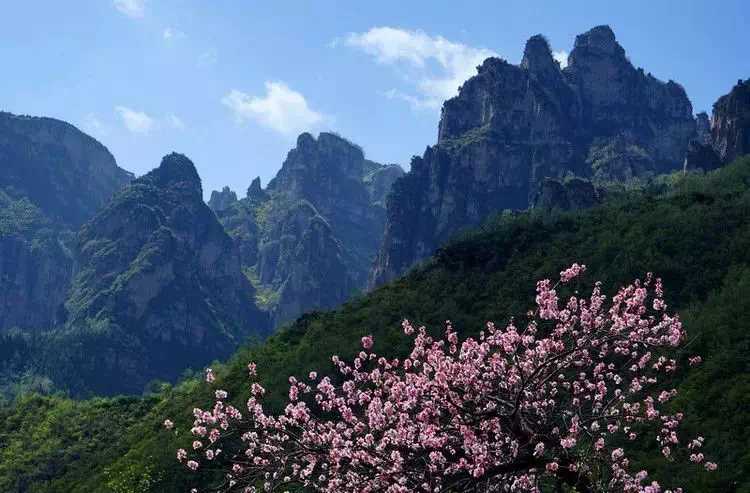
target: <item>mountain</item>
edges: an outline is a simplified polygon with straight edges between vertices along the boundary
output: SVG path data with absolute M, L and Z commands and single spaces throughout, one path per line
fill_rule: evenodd
M 105 204 L 113 194 L 133 179 L 133 175 L 119 167 L 106 147 L 68 123 L 50 118 L 20 116 L 0 111 L 0 333 L 15 328 L 39 330 L 49 329 L 64 320 L 63 306 L 73 274 L 74 264 L 75 230 Z
M 366 287 L 368 271 L 376 253 L 385 222 L 385 200 L 393 182 L 404 173 L 398 165 L 382 165 L 366 159 L 361 148 L 335 134 L 323 132 L 316 138 L 306 132 L 300 135 L 275 178 L 262 190 L 259 177 L 253 181 L 244 200 L 232 201 L 232 191 L 214 192 L 209 204 L 238 246 L 245 271 L 256 286 L 261 304 L 271 311 L 275 325 L 291 320 L 305 311 L 318 308 L 331 308 L 343 302 L 354 292 Z
M 0 112 L 0 187 L 13 198 L 25 197 L 38 206 L 44 214 L 53 220 L 77 227 L 94 215 L 116 192 L 133 179 L 132 174 L 118 167 L 112 154 L 100 143 L 68 123 L 50 118 L 21 116 Z
M 134 181 L 133 175 L 119 168 L 107 148 L 67 123 L 48 118 L 22 117 L 0 112 L 0 332 L 4 357 L 0 359 L 1 393 L 12 395 L 27 387 L 69 391 L 74 395 L 139 393 L 154 379 L 175 380 L 188 366 L 227 356 L 248 337 L 264 337 L 269 328 L 268 316 L 255 306 L 256 292 L 242 272 L 239 251 L 202 198 L 201 181 L 192 163 L 184 155 L 167 155 L 157 169 Z
M 546 39 L 538 34 L 527 41 L 521 65 L 514 65 L 497 58 L 490 58 L 477 68 L 478 73 L 463 84 L 457 96 L 444 102 L 440 121 L 437 144 L 427 148 L 423 156 L 412 159 L 410 171 L 394 184 L 392 197 L 389 203 L 383 244 L 371 274 L 371 287 L 395 277 L 432 252 L 461 229 L 476 225 L 496 211 L 525 209 L 532 205 L 542 183 L 548 178 L 561 179 L 573 176 L 597 182 L 622 181 L 653 176 L 681 168 L 689 142 L 697 135 L 691 104 L 681 86 L 673 81 L 663 82 L 633 66 L 609 26 L 598 26 L 577 37 L 566 68 L 554 60 Z
M 229 189 L 226 185 L 221 191 L 212 191 L 211 196 L 208 202 L 208 206 L 215 211 L 223 211 L 229 207 L 238 200 L 236 193 Z
M 745 81 L 739 80 L 729 93 L 719 98 L 713 106 L 712 116 L 709 124 L 707 115 L 699 116 L 699 120 L 703 129 L 699 138 L 691 141 L 684 165 L 685 170 L 701 169 L 706 170 L 714 169 L 735 159 L 740 156 L 750 153 L 750 79 Z
M 409 354 L 411 341 L 400 330 L 403 317 L 436 333 L 448 319 L 462 337 L 478 335 L 489 319 L 500 326 L 514 316 L 520 320 L 534 302 L 535 280 L 554 276 L 574 261 L 589 266 L 582 282 L 602 281 L 603 293 L 612 294 L 620 286 L 650 271 L 664 279 L 665 295 L 670 308 L 678 311 L 690 339 L 690 354 L 700 354 L 705 362 L 689 371 L 685 353 L 669 386 L 678 389 L 677 407 L 685 410 L 684 436 L 705 435 L 705 448 L 720 465 L 712 475 L 693 465 L 662 458 L 651 443 L 643 443 L 644 455 L 632 464 L 635 471 L 643 464 L 661 484 L 681 484 L 687 492 L 746 491 L 750 488 L 750 385 L 747 352 L 750 342 L 745 318 L 750 306 L 750 268 L 746 259 L 750 241 L 750 158 L 746 157 L 709 174 L 675 173 L 668 177 L 668 186 L 632 190 L 585 210 L 562 212 L 534 210 L 496 216 L 444 246 L 428 261 L 405 276 L 331 311 L 307 314 L 269 338 L 264 344 L 242 348 L 223 365 L 213 365 L 217 377 L 216 388 L 228 389 L 232 404 L 243 410 L 248 396 L 247 362 L 257 361 L 259 381 L 267 390 L 263 405 L 275 412 L 282 410 L 289 393 L 288 375 L 301 377 L 316 369 L 322 376 L 336 373 L 329 356 L 336 354 L 348 362 L 360 351 L 360 337 L 373 333 L 376 352 L 392 358 Z M 192 474 L 174 459 L 175 450 L 189 442 L 184 432 L 193 425 L 192 408 L 213 404 L 212 388 L 201 383 L 199 378 L 190 378 L 178 385 L 142 398 L 93 399 L 79 402 L 57 396 L 28 395 L 0 411 L 0 490 L 30 492 L 137 491 L 167 493 L 209 489 L 222 477 Z M 175 422 L 176 433 L 164 432 L 161 424 L 167 417 Z
M 152 379 L 176 379 L 186 367 L 229 355 L 248 335 L 263 336 L 267 329 L 267 318 L 254 306 L 255 291 L 241 272 L 239 255 L 232 241 L 203 200 L 200 179 L 191 161 L 184 156 L 174 153 L 165 157 L 158 168 L 132 182 L 78 232 L 78 267 L 66 304 L 68 319 L 58 337 L 70 341 L 74 349 L 66 352 L 60 366 L 67 367 L 75 363 L 77 380 L 85 380 L 85 387 L 97 393 L 138 392 Z

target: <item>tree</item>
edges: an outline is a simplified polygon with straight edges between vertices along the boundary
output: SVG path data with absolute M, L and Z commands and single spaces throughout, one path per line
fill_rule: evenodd
M 677 357 L 687 339 L 678 316 L 667 313 L 661 281 L 650 275 L 621 289 L 608 303 L 597 282 L 588 298 L 578 297 L 575 291 L 563 304 L 555 290 L 574 281 L 586 268 L 574 263 L 553 287 L 550 279 L 537 282 L 536 309 L 529 311 L 523 324 L 513 320 L 502 329 L 490 322 L 478 337 L 460 341 L 449 320 L 442 338 L 433 339 L 424 327 L 416 329 L 406 320 L 402 330 L 414 339 L 412 353 L 402 361 L 376 355 L 372 336 L 362 337 L 362 349 L 350 365 L 333 355 L 334 377 L 320 377 L 313 371 L 302 381 L 290 376 L 289 399 L 283 414 L 267 414 L 262 404 L 265 389 L 254 381 L 245 415 L 227 402 L 227 392 L 217 389 L 212 410 L 195 409 L 192 451 L 178 449 L 177 458 L 193 471 L 215 464 L 220 454 L 229 465 L 219 491 L 283 491 L 296 486 L 323 492 L 536 492 L 547 486 L 580 491 L 679 492 L 680 488 L 665 490 L 644 471 L 634 471 L 629 454 L 634 443 L 654 439 L 665 460 L 689 460 L 712 472 L 717 466 L 700 453 L 703 437 L 686 440 L 677 434 L 684 414 L 670 411 L 669 402 L 677 393 L 666 384 L 678 368 Z M 213 371 L 206 369 L 206 381 L 214 383 Z M 248 365 L 251 378 L 256 377 L 256 366 Z M 689 358 L 690 365 L 701 363 L 698 356 Z

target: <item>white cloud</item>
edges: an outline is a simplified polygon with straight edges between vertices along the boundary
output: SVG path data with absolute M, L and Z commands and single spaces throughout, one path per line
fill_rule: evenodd
M 387 97 L 406 100 L 415 107 L 439 108 L 444 100 L 456 95 L 458 87 L 466 80 L 476 74 L 476 67 L 489 57 L 498 55 L 491 50 L 473 47 L 460 43 L 450 41 L 440 36 L 431 36 L 421 31 L 412 31 L 389 27 L 375 27 L 364 33 L 350 33 L 343 42 L 348 46 L 357 49 L 375 58 L 378 63 L 390 65 L 403 69 L 402 74 L 415 85 L 418 96 L 389 91 L 385 93 Z
M 113 3 L 116 9 L 125 15 L 132 18 L 143 18 L 145 14 L 145 6 L 146 0 L 113 0 Z
M 559 50 L 561 51 L 553 51 L 552 55 L 555 60 L 559 62 L 561 68 L 563 68 L 567 67 L 568 63 L 568 58 L 569 54 L 568 52 L 564 50 Z
M 231 110 L 238 122 L 242 123 L 247 120 L 252 120 L 283 135 L 292 136 L 303 131 L 310 130 L 324 120 L 324 116 L 311 108 L 302 94 L 291 89 L 283 82 L 269 82 L 265 83 L 266 93 L 265 97 L 252 96 L 235 89 L 230 92 L 220 101 Z
M 169 114 L 165 119 L 166 123 L 172 128 L 178 130 L 184 130 L 186 126 L 182 119 L 177 116 L 173 114 Z
M 134 110 L 124 106 L 116 106 L 115 110 L 121 119 L 126 128 L 132 133 L 145 135 L 150 133 L 156 126 L 155 120 L 144 112 Z
M 171 41 L 185 38 L 186 37 L 185 33 L 177 29 L 170 27 L 168 27 L 163 30 L 162 34 L 162 38 L 166 41 Z

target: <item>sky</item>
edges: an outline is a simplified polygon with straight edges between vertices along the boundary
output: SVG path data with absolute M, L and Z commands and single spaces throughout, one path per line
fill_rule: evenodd
M 610 24 L 631 61 L 662 80 L 672 79 L 684 85 L 695 111 L 709 111 L 716 98 L 728 92 L 738 79 L 750 78 L 750 58 L 747 54 L 747 28 L 750 24 L 750 5 L 745 0 L 709 1 L 451 1 L 379 1 L 120 0 L 31 0 L 4 3 L 0 15 L 0 111 L 65 119 L 108 146 L 121 167 L 140 175 L 157 166 L 162 156 L 175 150 L 192 158 L 203 181 L 204 195 L 227 184 L 242 197 L 254 176 L 260 176 L 264 185 L 275 175 L 300 132 L 334 131 L 360 145 L 371 160 L 404 165 L 436 140 L 441 105 L 488 55 L 519 63 L 526 39 L 539 32 L 548 38 L 557 59 L 564 63 L 577 35 L 599 24 Z

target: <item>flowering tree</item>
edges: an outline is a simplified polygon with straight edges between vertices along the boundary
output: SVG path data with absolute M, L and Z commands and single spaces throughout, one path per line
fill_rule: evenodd
M 686 338 L 679 317 L 667 313 L 660 280 L 650 275 L 623 288 L 607 303 L 598 282 L 588 298 L 569 297 L 563 304 L 555 289 L 581 275 L 586 266 L 576 264 L 561 273 L 558 285 L 546 279 L 537 283 L 536 307 L 523 323 L 512 321 L 502 329 L 489 322 L 478 338 L 460 342 L 449 321 L 442 339 L 432 339 L 423 327 L 416 329 L 406 320 L 402 330 L 414 339 L 413 350 L 403 361 L 374 354 L 372 336 L 362 337 L 362 350 L 350 365 L 333 355 L 336 378 L 319 377 L 314 371 L 301 381 L 290 377 L 289 401 L 282 415 L 268 415 L 261 404 L 265 389 L 255 382 L 244 414 L 226 402 L 227 392 L 217 389 L 212 410 L 194 409 L 193 451 L 178 450 L 177 458 L 193 471 L 206 466 L 221 453 L 230 463 L 225 482 L 215 489 L 222 491 L 284 491 L 295 485 L 322 492 L 538 492 L 546 485 L 574 488 L 578 491 L 679 492 L 680 488 L 665 490 L 644 471 L 633 471 L 627 446 L 637 440 L 656 440 L 666 460 L 690 460 L 710 471 L 717 467 L 700 453 L 703 437 L 686 440 L 677 436 L 683 413 L 670 413 L 664 405 L 677 394 L 665 382 L 677 369 L 675 354 Z M 211 384 L 214 375 L 208 368 L 205 379 Z M 257 374 L 253 363 L 248 366 L 251 378 Z

